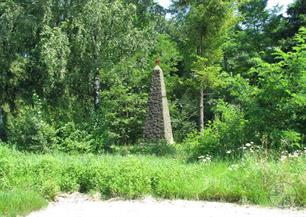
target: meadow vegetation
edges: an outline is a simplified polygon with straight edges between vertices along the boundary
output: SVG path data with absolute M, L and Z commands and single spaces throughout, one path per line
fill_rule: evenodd
M 82 154 L 68 155 L 63 153 L 41 154 L 22 153 L 3 146 L 0 149 L 0 213 L 4 215 L 8 213 L 13 215 L 16 211 L 23 213 L 40 207 L 46 204 L 45 200 L 51 200 L 61 192 L 73 192 L 77 191 L 85 193 L 99 192 L 103 198 L 118 197 L 128 199 L 140 198 L 149 195 L 160 198 L 224 201 L 272 206 L 306 206 L 306 155 L 303 151 L 288 155 L 283 154 L 281 161 L 276 154 L 267 156 L 257 151 L 252 153 L 250 148 L 245 152 L 240 159 L 234 158 L 221 159 L 204 156 L 200 156 L 198 162 L 190 163 L 172 156 L 163 157 L 152 155 L 129 154 L 125 155 L 113 154 L 96 155 L 92 154 Z
M 31 212 L 31 211 L 39 209 L 47 205 L 47 200 L 44 198 L 38 193 L 33 192 L 24 190 L 16 190 L 2 191 L 1 189 L 0 194 L 0 216 L 5 216 L 12 217 L 16 216 L 25 215 Z

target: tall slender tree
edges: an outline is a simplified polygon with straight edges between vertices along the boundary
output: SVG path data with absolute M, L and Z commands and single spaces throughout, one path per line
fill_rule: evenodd
M 210 82 L 207 83 L 208 80 L 215 80 L 213 79 L 208 79 L 208 75 L 213 75 L 202 69 L 205 68 L 210 69 L 214 68 L 213 72 L 217 72 L 218 66 L 222 58 L 221 47 L 227 33 L 227 29 L 232 23 L 234 5 L 233 1 L 217 0 L 208 0 L 196 1 L 190 0 L 192 1 L 178 1 L 173 5 L 176 5 L 180 15 L 179 18 L 183 23 L 186 34 L 186 44 L 188 48 L 187 54 L 192 62 L 198 62 L 202 60 L 203 64 L 196 63 L 197 67 L 191 70 L 195 72 L 196 81 L 198 84 L 199 90 L 199 127 L 201 131 L 204 129 L 204 98 L 208 91 Z M 200 66 L 204 68 L 199 68 Z

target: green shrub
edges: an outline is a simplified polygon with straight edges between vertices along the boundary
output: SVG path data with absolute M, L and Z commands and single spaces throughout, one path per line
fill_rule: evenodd
M 51 179 L 47 180 L 45 180 L 41 183 L 41 187 L 39 189 L 40 193 L 47 199 L 50 200 L 54 200 L 56 196 L 57 196 L 60 191 L 60 187 L 56 181 Z
M 246 120 L 245 120 L 242 112 L 236 106 L 225 103 L 223 101 L 219 101 L 215 107 L 216 117 L 215 121 L 207 125 L 203 132 L 190 134 L 186 139 L 179 147 L 181 155 L 186 158 L 190 160 L 196 160 L 198 157 L 208 155 L 214 155 L 225 156 L 227 151 L 234 151 L 238 152 L 240 147 L 245 143 L 245 130 Z
M 299 133 L 293 130 L 285 130 L 278 132 L 278 141 L 280 144 L 280 148 L 281 150 L 285 150 L 293 152 L 293 151 L 298 150 L 302 148 L 302 135 Z
M 27 168 L 30 170 L 29 173 L 33 183 L 32 182 L 33 188 L 34 190 L 41 193 L 46 199 L 51 199 L 52 201 L 55 197 L 60 191 L 60 175 L 62 172 L 62 167 L 60 162 L 56 159 L 50 156 L 44 156 L 44 157 L 35 161 L 31 166 L 31 168 Z
M 199 193 L 204 188 L 204 183 L 203 174 L 200 167 L 196 167 L 193 165 L 189 165 L 187 166 L 176 161 L 166 163 L 157 165 L 153 169 L 152 167 L 153 172 L 151 176 L 151 187 L 154 195 L 164 198 L 168 198 L 172 199 L 172 198 L 195 199 L 199 199 Z
M 65 162 L 65 165 L 63 165 L 63 168 L 60 181 L 60 187 L 61 191 L 68 192 L 70 192 L 79 191 L 80 187 L 79 181 L 78 180 L 81 173 L 81 169 L 83 169 L 79 166 L 76 166 L 74 163 L 70 162 Z
M 51 178 L 57 177 L 59 173 L 60 175 L 61 173 L 62 168 L 61 166 L 61 162 L 57 159 L 51 156 L 49 156 L 47 155 L 40 159 L 38 159 L 37 163 L 33 164 L 32 168 L 33 174 L 36 174 L 36 177 L 41 177 L 46 179 Z
M 82 166 L 83 170 L 79 178 L 80 191 L 83 192 L 95 191 L 99 191 L 99 190 L 105 194 L 109 193 L 109 183 L 111 178 L 110 175 L 110 169 L 108 166 L 107 168 L 105 164 L 98 164 L 92 161 L 88 165 L 88 167 L 83 167 Z M 111 196 L 109 195 L 104 195 L 107 196 Z
M 120 196 L 130 198 L 134 198 L 142 196 L 149 193 L 151 188 L 150 183 L 150 176 L 147 169 L 147 165 L 143 162 L 136 158 L 128 158 L 122 162 L 114 168 L 114 172 L 111 178 L 110 185 L 110 189 L 112 196 Z
M 73 122 L 68 122 L 62 127 L 57 130 L 58 141 L 57 149 L 64 152 L 75 153 L 86 153 L 91 152 L 93 151 L 95 147 L 94 148 L 95 141 L 89 133 L 83 130 L 78 129 Z
M 18 149 L 23 150 L 38 152 L 47 152 L 51 150 L 57 142 L 56 137 L 56 132 L 54 128 L 43 119 L 42 115 L 41 106 L 42 106 L 40 101 L 35 94 L 36 104 L 32 107 L 30 106 L 26 106 L 21 109 L 16 117 L 10 115 L 9 117 L 7 129 L 8 139 L 9 143 L 15 144 Z

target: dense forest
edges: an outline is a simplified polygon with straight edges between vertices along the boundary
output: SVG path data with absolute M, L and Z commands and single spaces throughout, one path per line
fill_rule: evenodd
M 306 0 L 297 0 L 288 7 L 286 13 L 282 14 L 279 8 L 267 9 L 267 0 L 223 0 L 187 1 L 175 0 L 168 10 L 151 0 L 92 0 L 88 1 L 52 0 L 41 1 L 7 0 L 0 3 L 0 86 L 1 90 L 0 107 L 0 123 L 1 139 L 21 150 L 44 152 L 55 150 L 70 152 L 100 152 L 110 151 L 115 147 L 139 144 L 144 144 L 143 131 L 151 74 L 156 59 L 160 58 L 162 68 L 165 74 L 166 85 L 175 142 L 183 145 L 190 158 L 205 154 L 225 155 L 228 151 L 239 152 L 238 147 L 251 141 L 266 149 L 291 151 L 303 148 L 305 141 L 306 112 L 306 52 L 305 48 L 306 28 Z

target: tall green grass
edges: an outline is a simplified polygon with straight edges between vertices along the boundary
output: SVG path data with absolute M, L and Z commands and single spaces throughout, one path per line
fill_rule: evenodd
M 25 215 L 29 213 L 34 210 L 39 209 L 47 205 L 47 201 L 40 195 L 34 192 L 17 190 L 18 191 L 13 191 L 1 192 L 0 190 L 0 216 L 6 216 L 11 217 L 9 216 Z
M 145 155 L 124 156 L 114 155 L 94 155 L 90 154 L 80 155 L 69 155 L 58 153 L 42 155 L 21 153 L 4 147 L 0 147 L 0 191 L 7 191 L 17 189 L 27 189 L 52 200 L 60 192 L 70 192 L 77 191 L 84 192 L 99 191 L 103 197 L 137 198 L 147 195 L 151 195 L 162 198 L 176 198 L 202 200 L 214 200 L 278 206 L 306 206 L 306 159 L 305 155 L 281 161 L 265 158 L 255 154 L 246 156 L 240 160 L 232 161 L 213 160 L 205 163 L 186 163 L 178 159 Z

